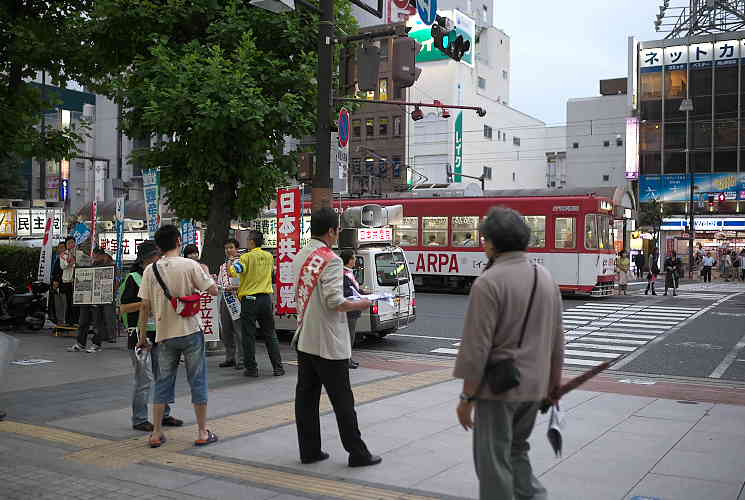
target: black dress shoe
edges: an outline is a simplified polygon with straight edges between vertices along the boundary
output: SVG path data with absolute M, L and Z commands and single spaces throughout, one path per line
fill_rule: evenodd
M 238 363 L 234 365 L 235 370 L 244 370 L 244 365 L 242 363 Z
M 249 377 L 257 378 L 259 377 L 259 373 L 258 369 L 251 370 L 247 369 L 245 370 L 244 371 L 244 376 Z
M 231 367 L 235 366 L 235 361 L 233 360 L 228 360 L 230 361 L 225 361 L 223 362 L 218 365 L 220 368 Z
M 274 376 L 284 376 L 286 372 L 285 372 L 284 368 L 280 366 L 281 367 L 275 368 L 274 368 L 273 372 Z
M 382 462 L 382 458 L 380 456 L 372 455 L 361 457 L 356 457 L 350 456 L 348 463 L 349 467 L 360 467 L 376 465 Z
M 0 421 L 3 421 L 6 417 L 7 416 L 5 412 L 4 411 L 0 411 Z
M 348 363 L 348 368 L 351 369 L 356 369 L 359 367 L 359 363 L 355 361 L 350 359 Z
M 329 458 L 330 456 L 328 453 L 321 451 L 319 455 L 313 458 L 303 459 L 301 459 L 301 463 L 304 464 L 310 464 L 320 462 L 325 460 Z

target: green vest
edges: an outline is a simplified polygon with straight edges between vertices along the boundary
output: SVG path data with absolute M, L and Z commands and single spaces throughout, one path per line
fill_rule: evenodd
M 142 275 L 136 272 L 132 272 L 127 275 L 120 285 L 117 293 L 117 297 L 120 304 L 121 304 L 121 298 L 123 294 L 126 287 L 127 280 L 131 277 L 135 282 L 138 288 L 140 287 L 142 280 Z M 131 313 L 121 313 L 120 315 L 122 323 L 125 328 L 130 328 L 128 322 L 128 315 Z M 155 325 L 153 321 L 148 320 L 148 331 L 155 331 Z M 132 326 L 136 327 L 137 325 Z

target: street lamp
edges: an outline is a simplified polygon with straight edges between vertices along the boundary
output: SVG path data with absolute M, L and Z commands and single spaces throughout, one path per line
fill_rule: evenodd
M 689 95 L 689 86 L 686 84 L 686 91 L 687 95 L 680 105 L 679 111 L 686 113 L 686 146 L 685 150 L 686 162 L 686 170 L 690 179 L 689 223 L 689 278 L 693 278 L 693 268 L 694 264 L 693 259 L 694 233 L 695 233 L 694 224 L 694 197 L 695 183 L 694 174 L 690 165 L 690 141 L 691 137 L 690 130 L 690 119 L 689 121 L 690 112 L 693 111 L 693 103 Z

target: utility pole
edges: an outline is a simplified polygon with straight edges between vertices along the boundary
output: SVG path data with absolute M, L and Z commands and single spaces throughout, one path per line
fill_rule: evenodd
M 42 157 L 39 161 L 40 166 L 39 189 L 39 199 L 46 200 L 47 196 L 46 189 L 46 159 Z M 43 106 L 45 109 L 46 99 L 46 94 L 45 71 L 42 71 L 42 98 Z M 46 137 L 45 129 L 46 123 L 46 109 L 42 110 L 41 124 L 42 138 Z
M 312 210 L 331 206 L 332 198 L 330 160 L 331 140 L 330 131 L 330 111 L 332 103 L 332 91 L 331 84 L 333 68 L 334 28 L 334 5 L 333 0 L 320 0 L 320 31 L 318 69 L 318 123 L 316 139 L 317 149 L 317 160 L 312 182 Z

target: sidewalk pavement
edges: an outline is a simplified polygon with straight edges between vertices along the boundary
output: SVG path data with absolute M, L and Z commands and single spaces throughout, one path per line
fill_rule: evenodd
M 210 357 L 210 428 L 222 438 L 218 444 L 194 449 L 194 420 L 183 377 L 178 380 L 176 415 L 187 422 L 182 429 L 165 429 L 170 441 L 155 451 L 146 447 L 146 435 L 130 429 L 131 368 L 124 346 L 109 346 L 99 354 L 64 352 L 70 340 L 38 335 L 18 335 L 22 342 L 17 358 L 43 358 L 54 362 L 28 366 L 12 365 L 0 399 L 0 408 L 8 412 L 8 419 L 0 424 L 0 473 L 5 480 L 0 490 L 0 499 L 29 499 L 212 498 L 216 499 L 289 500 L 318 498 L 419 500 L 477 498 L 477 482 L 471 456 L 471 435 L 459 427 L 454 413 L 461 382 L 451 379 L 452 361 L 434 357 L 367 351 L 355 355 L 362 367 L 351 372 L 362 434 L 372 451 L 383 456 L 382 465 L 350 470 L 328 402 L 323 400 L 322 433 L 329 461 L 307 466 L 299 463 L 292 399 L 297 370 L 292 353 L 282 344 L 288 376 L 272 378 L 268 358 L 261 357 L 262 379 L 246 379 L 234 370 L 216 368 L 221 356 Z M 628 378 L 612 374 L 568 395 L 561 403 L 567 414 L 563 457 L 555 458 L 545 437 L 546 416 L 540 416 L 531 441 L 533 468 L 554 500 L 655 498 L 667 500 L 745 500 L 745 393 L 741 389 Z

